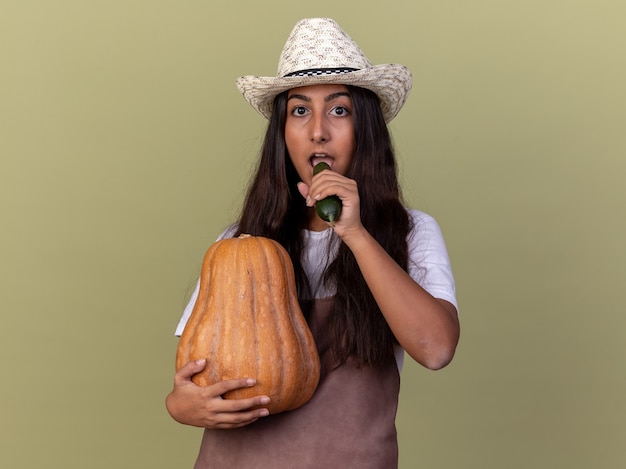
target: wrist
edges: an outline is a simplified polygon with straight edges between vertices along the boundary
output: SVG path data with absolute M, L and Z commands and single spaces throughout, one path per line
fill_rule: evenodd
M 355 256 L 362 250 L 366 250 L 370 246 L 372 242 L 376 242 L 369 232 L 360 224 L 360 227 L 352 230 L 347 230 L 340 236 L 342 240 L 349 248 Z

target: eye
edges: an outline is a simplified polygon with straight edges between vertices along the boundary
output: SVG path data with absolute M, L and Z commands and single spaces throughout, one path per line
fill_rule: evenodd
M 302 116 L 306 115 L 308 111 L 306 107 L 302 106 L 295 106 L 292 110 L 292 115 L 297 116 Z
M 350 114 L 350 112 L 348 108 L 344 106 L 335 106 L 331 111 L 332 114 L 336 116 L 341 117 L 346 116 Z

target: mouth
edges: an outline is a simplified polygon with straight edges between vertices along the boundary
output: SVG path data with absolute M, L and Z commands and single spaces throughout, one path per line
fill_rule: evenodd
M 334 159 L 327 154 L 325 153 L 315 153 L 310 157 L 309 161 L 312 168 L 314 167 L 318 164 L 322 162 L 328 163 L 327 164 L 332 168 L 334 163 Z

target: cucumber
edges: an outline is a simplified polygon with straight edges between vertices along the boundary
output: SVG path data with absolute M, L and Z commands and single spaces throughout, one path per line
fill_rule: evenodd
M 334 222 L 338 219 L 341 213 L 342 206 L 341 201 L 337 195 L 331 195 L 315 203 L 316 212 L 320 218 L 334 226 Z M 316 164 L 313 171 L 313 176 L 324 170 L 330 170 L 330 166 L 326 162 L 321 162 Z

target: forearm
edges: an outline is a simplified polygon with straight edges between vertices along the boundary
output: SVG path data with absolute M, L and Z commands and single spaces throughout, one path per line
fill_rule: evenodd
M 363 276 L 386 320 L 399 343 L 413 359 L 430 369 L 439 369 L 448 364 L 452 358 L 459 338 L 459 326 L 457 314 L 454 306 L 447 302 L 433 297 L 416 282 L 398 265 L 365 229 L 361 229 L 342 237 L 344 241 L 354 254 Z

